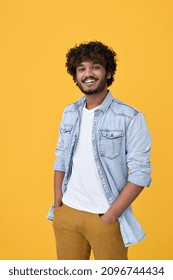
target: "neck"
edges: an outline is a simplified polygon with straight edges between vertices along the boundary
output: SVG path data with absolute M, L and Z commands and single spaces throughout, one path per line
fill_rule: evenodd
M 106 90 L 100 93 L 90 95 L 86 95 L 86 108 L 89 110 L 94 108 L 98 106 L 102 103 L 106 96 L 108 92 L 107 88 Z

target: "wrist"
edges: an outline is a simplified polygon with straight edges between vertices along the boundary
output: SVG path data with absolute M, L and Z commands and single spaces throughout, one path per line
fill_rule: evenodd
M 58 202 L 54 203 L 54 208 L 57 208 L 62 206 L 62 202 Z
M 117 217 L 111 213 L 107 212 L 105 214 L 101 216 L 102 220 L 106 222 L 113 223 L 116 221 Z
M 115 213 L 112 213 L 114 212 L 109 209 L 104 215 L 107 219 L 114 221 L 118 218 L 117 217 Z

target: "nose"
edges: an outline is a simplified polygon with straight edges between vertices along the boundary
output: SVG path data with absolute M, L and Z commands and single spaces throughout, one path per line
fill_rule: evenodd
M 92 76 L 93 76 L 93 72 L 91 67 L 86 67 L 85 72 L 84 74 L 85 78 Z

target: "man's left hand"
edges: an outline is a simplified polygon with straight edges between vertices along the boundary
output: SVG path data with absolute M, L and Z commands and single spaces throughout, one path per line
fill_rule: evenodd
M 101 216 L 102 221 L 108 224 L 112 224 L 115 223 L 116 219 L 116 218 L 106 214 L 105 212 L 105 214 Z

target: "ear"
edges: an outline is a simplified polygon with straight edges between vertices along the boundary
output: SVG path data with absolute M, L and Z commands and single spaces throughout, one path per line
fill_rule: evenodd
M 111 73 L 109 71 L 107 74 L 107 79 L 110 79 L 111 77 Z

